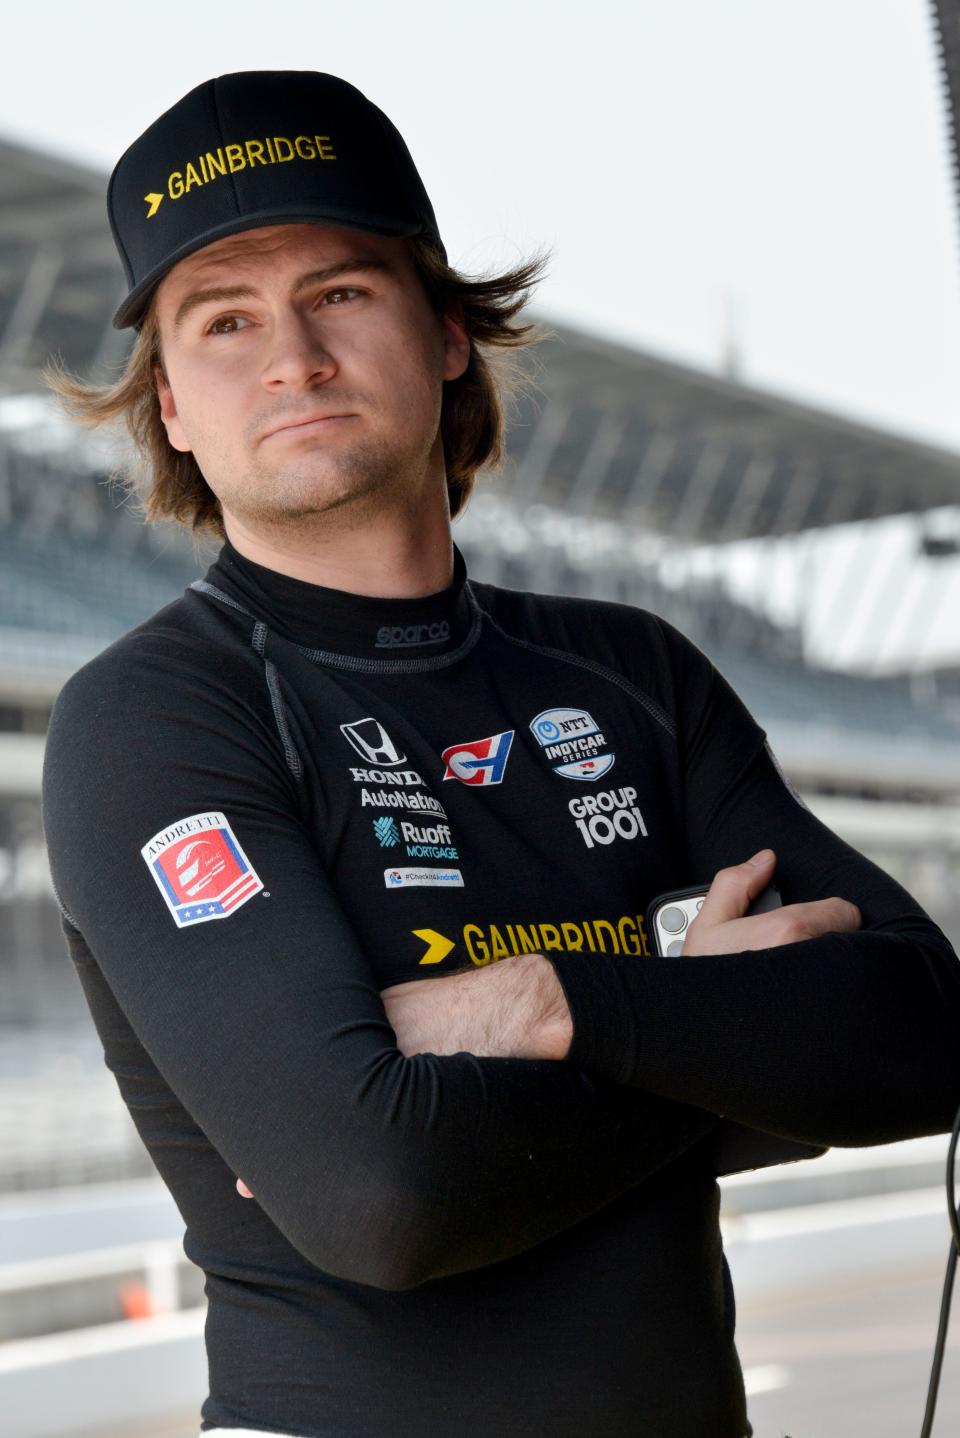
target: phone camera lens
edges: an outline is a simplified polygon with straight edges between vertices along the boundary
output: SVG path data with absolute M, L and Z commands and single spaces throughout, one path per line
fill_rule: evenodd
M 660 916 L 660 924 L 666 932 L 675 934 L 683 931 L 687 924 L 687 914 L 679 907 L 672 906 L 664 909 Z

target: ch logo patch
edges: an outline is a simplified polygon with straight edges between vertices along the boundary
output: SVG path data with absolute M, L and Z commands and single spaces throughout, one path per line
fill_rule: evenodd
M 615 754 L 599 752 L 608 748 L 608 741 L 589 712 L 580 708 L 557 707 L 540 712 L 528 725 L 555 773 L 565 778 L 576 780 L 596 780 L 611 769 L 615 760 Z
M 515 730 L 509 730 L 480 740 L 451 745 L 443 751 L 441 756 L 446 765 L 443 780 L 455 778 L 468 785 L 483 785 L 498 784 L 502 781 Z
M 264 887 L 247 858 L 223 813 L 212 811 L 183 818 L 160 831 L 140 850 L 178 928 L 227 917 Z
M 340 725 L 341 731 L 354 749 L 366 763 L 381 768 L 397 766 L 406 762 L 406 756 L 402 754 L 380 723 L 371 716 L 360 720 Z

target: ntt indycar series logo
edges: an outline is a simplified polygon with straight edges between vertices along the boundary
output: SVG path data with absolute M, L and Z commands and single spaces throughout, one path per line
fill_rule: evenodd
M 178 927 L 184 927 L 226 917 L 261 890 L 263 885 L 243 851 L 223 813 L 214 811 L 187 816 L 160 831 L 141 849 L 141 853 Z
M 615 760 L 614 753 L 602 753 L 607 747 L 607 740 L 594 719 L 585 709 L 557 707 L 541 712 L 531 721 L 529 727 L 542 748 L 555 773 L 565 778 L 577 780 L 596 780 L 611 769 Z

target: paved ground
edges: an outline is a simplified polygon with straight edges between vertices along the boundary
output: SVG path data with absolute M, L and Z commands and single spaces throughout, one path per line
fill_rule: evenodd
M 757 1438 L 847 1438 L 861 1434 L 876 1438 L 906 1438 L 919 1433 L 924 1410 L 942 1286 L 942 1269 L 896 1273 L 880 1281 L 741 1303 L 738 1315 L 738 1345 L 745 1372 L 779 1385 L 749 1398 L 749 1410 Z M 960 1433 L 960 1301 L 955 1300 L 937 1408 L 934 1438 Z

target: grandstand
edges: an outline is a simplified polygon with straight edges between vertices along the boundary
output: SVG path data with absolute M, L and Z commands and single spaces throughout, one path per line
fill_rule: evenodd
M 802 625 L 781 623 L 736 597 L 721 564 L 698 568 L 690 558 L 739 543 L 805 535 L 854 521 L 923 515 L 955 505 L 960 491 L 960 455 L 560 326 L 548 326 L 545 341 L 522 358 L 530 380 L 515 402 L 504 473 L 483 478 L 455 532 L 474 577 L 516 587 L 586 595 L 646 606 L 676 624 L 711 654 L 768 731 L 782 764 L 819 813 L 901 876 L 960 937 L 960 732 L 954 707 L 906 673 L 877 679 L 806 663 Z M 104 213 L 105 175 L 18 145 L 0 143 L 0 1027 L 4 1040 L 0 1095 L 0 1190 L 152 1171 L 107 1075 L 63 947 L 47 873 L 38 811 L 43 737 L 55 693 L 71 671 L 178 594 L 214 558 L 215 544 L 196 554 L 188 538 L 172 527 L 147 528 L 108 477 L 123 453 L 122 444 L 76 431 L 45 394 L 38 369 L 53 351 L 84 374 L 104 376 L 124 357 L 131 336 L 112 330 L 109 320 L 124 288 Z M 91 1123 L 76 1125 L 77 1084 L 88 1091 Z

